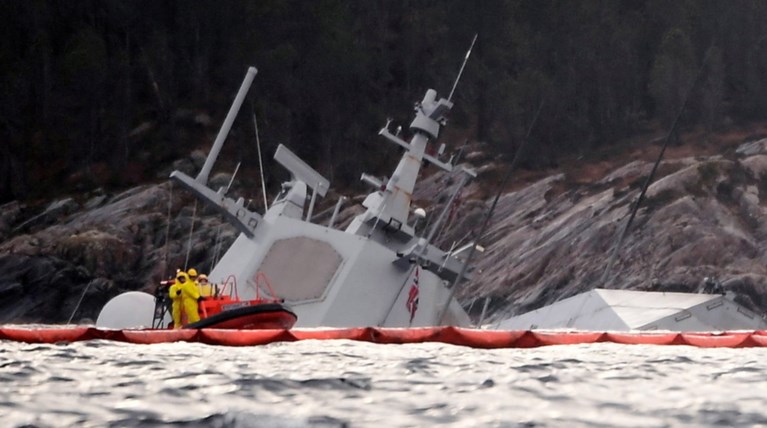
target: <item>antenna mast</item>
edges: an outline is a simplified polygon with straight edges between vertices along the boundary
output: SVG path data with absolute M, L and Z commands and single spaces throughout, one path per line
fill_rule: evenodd
M 269 206 L 268 205 L 266 188 L 265 183 L 265 175 L 262 160 L 262 155 L 257 122 L 255 110 L 251 103 L 252 116 L 255 132 L 259 164 L 260 176 L 261 180 L 262 190 L 264 201 L 264 211 L 268 210 Z
M 461 66 L 458 74 L 452 88 L 447 101 L 451 101 L 456 88 L 470 55 L 474 45 L 477 39 L 478 34 L 475 33 L 471 44 L 469 49 L 466 54 L 463 62 Z

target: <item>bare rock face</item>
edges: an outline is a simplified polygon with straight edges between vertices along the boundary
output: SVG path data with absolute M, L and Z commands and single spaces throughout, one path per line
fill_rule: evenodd
M 216 216 L 194 208 L 194 202 L 184 191 L 172 191 L 169 183 L 159 185 L 141 186 L 113 196 L 97 195 L 81 205 L 71 198 L 52 203 L 37 213 L 31 208 L 13 202 L 0 207 L 0 233 L 4 239 L 0 246 L 0 322 L 36 322 L 57 323 L 87 319 L 95 320 L 102 306 L 111 298 L 123 291 L 136 290 L 153 291 L 160 280 L 174 274 L 176 268 L 183 268 L 188 257 L 188 267 L 194 266 L 204 272 L 212 266 L 217 241 L 226 249 L 235 238 L 234 229 L 224 223 Z
M 743 145 L 733 156 L 693 157 L 664 161 L 620 249 L 608 280 L 603 281 L 605 268 L 642 185 L 653 165 L 639 160 L 614 169 L 586 184 L 561 173 L 550 175 L 516 191 L 502 194 L 484 235 L 479 241 L 486 251 L 476 254 L 471 280 L 459 288 L 458 297 L 477 316 L 488 298 L 491 320 L 525 312 L 597 287 L 662 291 L 702 292 L 704 277 L 714 277 L 737 296 L 735 300 L 760 314 L 767 310 L 767 146 L 767 140 Z M 167 184 L 140 186 L 115 195 L 97 193 L 84 198 L 63 198 L 40 207 L 14 202 L 0 206 L 0 322 L 77 322 L 95 319 L 104 303 L 122 291 L 136 290 L 152 291 L 158 282 L 185 265 L 206 273 L 237 236 L 236 230 L 196 203 L 187 192 Z M 486 155 L 474 152 L 467 159 L 482 160 L 479 176 L 456 197 L 436 235 L 436 243 L 443 248 L 459 247 L 475 239 L 497 191 L 495 182 L 505 167 Z M 427 233 L 459 184 L 459 169 L 449 174 L 437 172 L 421 180 L 413 196 L 414 205 L 427 209 L 427 219 L 417 226 L 420 233 Z M 335 224 L 342 228 L 361 210 L 359 197 L 347 201 Z M 214 180 L 222 187 L 227 186 L 231 176 L 221 175 Z M 328 220 L 333 207 L 328 207 L 323 223 Z
M 480 242 L 487 250 L 475 259 L 476 269 L 472 280 L 461 288 L 459 295 L 467 307 L 475 300 L 488 298 L 495 319 L 529 311 L 597 287 L 665 291 L 702 292 L 703 277 L 714 277 L 737 295 L 736 300 L 758 313 L 767 313 L 767 224 L 766 214 L 767 166 L 762 145 L 753 143 L 738 152 L 747 153 L 728 160 L 720 156 L 671 160 L 662 163 L 659 176 L 651 186 L 624 241 L 608 279 L 602 278 L 618 237 L 639 194 L 641 184 L 652 167 L 650 163 L 634 162 L 610 173 L 593 184 L 583 185 L 568 182 L 568 177 L 562 174 L 550 176 L 522 189 L 502 196 L 487 231 Z M 460 240 L 473 221 L 467 218 L 447 238 Z
M 0 313 L 0 323 L 17 322 L 68 322 L 75 315 L 74 321 L 79 321 L 85 318 L 95 319 L 99 310 L 114 293 L 114 282 L 105 278 L 96 278 L 85 269 L 54 257 L 44 256 L 30 256 L 18 254 L 0 256 L 0 294 L 3 304 Z M 82 303 L 79 309 L 80 298 Z

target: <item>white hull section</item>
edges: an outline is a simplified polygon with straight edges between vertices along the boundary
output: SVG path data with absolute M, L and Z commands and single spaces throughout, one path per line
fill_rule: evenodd
M 449 290 L 438 276 L 413 264 L 401 268 L 393 263 L 398 258 L 395 251 L 367 237 L 344 232 L 284 216 L 273 218 L 266 217 L 257 229 L 253 238 L 241 235 L 209 275 L 212 281 L 222 284 L 231 276 L 235 277 L 239 296 L 244 299 L 255 298 L 257 285 L 261 294 L 269 294 L 270 290 L 255 279 L 259 273 L 264 273 L 276 295 L 284 299 L 298 317 L 297 327 L 338 327 L 379 326 L 392 327 L 431 326 L 439 324 L 439 311 L 449 297 Z M 457 305 L 451 307 L 445 317 L 464 326 L 470 324 L 467 314 Z M 408 302 L 412 297 L 416 271 L 418 271 L 417 304 L 411 323 L 411 307 Z
M 530 312 L 504 320 L 491 327 L 496 329 L 511 330 L 546 329 L 562 329 L 602 331 L 657 330 L 672 331 L 687 331 L 764 330 L 767 326 L 765 320 L 734 302 L 724 295 L 714 294 L 675 293 L 620 290 L 595 289 Z

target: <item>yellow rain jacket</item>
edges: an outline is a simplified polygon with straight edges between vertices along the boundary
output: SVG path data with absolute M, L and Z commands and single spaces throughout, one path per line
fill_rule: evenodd
M 173 302 L 172 307 L 172 315 L 175 329 L 182 327 L 181 312 L 182 307 L 188 323 L 193 323 L 200 320 L 198 309 L 198 301 L 200 294 L 197 286 L 185 272 L 179 272 L 176 277 L 176 281 L 170 288 L 169 294 Z
M 181 284 L 182 298 L 182 303 L 187 319 L 187 323 L 193 323 L 200 320 L 198 309 L 198 301 L 200 297 L 199 289 L 195 281 L 189 280 Z
M 202 273 L 198 278 L 196 282 L 198 286 L 199 290 L 201 296 L 205 297 L 209 297 L 213 295 L 213 286 L 209 282 L 207 276 Z
M 171 286 L 169 289 L 169 296 L 172 302 L 172 316 L 173 324 L 175 329 L 181 328 L 182 324 L 181 311 L 182 303 L 182 299 L 181 294 L 182 294 L 180 281 L 179 283 L 178 278 Z

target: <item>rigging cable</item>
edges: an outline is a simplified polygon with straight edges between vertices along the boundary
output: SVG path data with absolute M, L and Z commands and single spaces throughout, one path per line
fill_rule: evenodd
M 75 314 L 79 308 L 82 302 L 84 297 L 91 285 L 93 281 L 92 281 L 88 283 L 80 297 L 79 301 L 76 305 L 74 310 L 70 316 L 67 322 L 68 326 L 71 322 Z
M 266 189 L 264 175 L 264 170 L 262 161 L 262 157 L 260 141 L 257 122 L 255 111 L 251 102 L 252 117 L 255 131 L 258 157 L 263 197 L 264 199 L 264 212 L 268 211 L 268 205 Z
M 209 272 L 211 272 L 217 263 L 219 255 L 221 243 L 222 239 L 221 240 L 222 229 L 223 223 L 220 223 L 217 228 L 216 233 L 216 237 L 214 241 L 214 251 Z M 242 162 L 238 162 L 232 175 L 227 185 L 222 194 L 222 195 L 226 195 L 231 187 L 238 172 Z
M 169 191 L 168 202 L 168 213 L 166 223 L 166 232 L 164 248 L 164 266 L 164 274 L 163 278 L 166 278 L 168 275 L 168 269 L 169 247 L 169 238 L 171 218 L 172 205 L 173 193 L 173 182 L 169 180 L 168 185 Z
M 406 286 L 410 281 L 414 271 L 419 265 L 417 260 L 410 264 L 410 267 L 408 273 L 405 277 L 404 281 L 397 292 L 397 296 L 401 295 L 403 291 Z M 394 299 L 386 312 L 383 318 L 377 325 L 378 327 L 382 327 L 393 310 L 395 306 L 399 301 L 399 299 Z
M 223 223 L 222 223 L 217 226 L 216 238 L 214 242 L 214 252 L 210 267 L 209 272 L 211 272 L 218 262 L 219 253 L 222 240 L 221 235 Z
M 687 105 L 693 89 L 700 78 L 712 50 L 713 49 L 709 48 L 697 73 L 695 78 L 692 83 L 687 89 L 682 105 L 675 118 L 667 135 L 661 150 L 657 158 L 649 175 L 644 182 L 642 189 L 633 207 L 629 218 L 621 232 L 617 240 L 599 283 L 604 287 L 607 287 L 607 282 L 610 278 L 611 270 L 626 234 L 631 225 L 651 183 L 662 159 L 666 149 L 672 137 L 675 133 L 678 123 Z
M 452 226 L 455 219 L 458 206 L 462 204 L 462 195 L 463 189 L 460 189 L 456 195 L 455 199 L 449 203 L 449 211 L 447 221 L 440 226 L 433 239 L 434 239 L 435 245 L 441 246 L 444 242 L 444 238 L 446 238 L 441 235 Z
M 453 283 L 445 303 L 442 308 L 441 312 L 438 313 L 440 325 L 442 323 L 452 300 L 467 270 L 476 251 L 476 248 L 485 232 L 494 211 L 508 181 L 512 173 L 516 167 L 521 157 L 521 154 L 528 144 L 530 134 L 538 118 L 543 105 L 543 99 L 539 104 L 534 117 L 519 148 L 516 152 L 511 164 L 508 169 L 499 187 L 498 191 L 490 208 L 487 212 L 479 231 L 474 239 L 465 262 L 464 263 L 460 272 L 456 277 Z
M 184 271 L 186 271 L 188 267 L 188 263 L 191 251 L 192 239 L 196 217 L 197 205 L 197 199 L 195 199 L 194 207 L 193 208 L 192 219 L 190 227 L 186 256 L 184 266 Z

